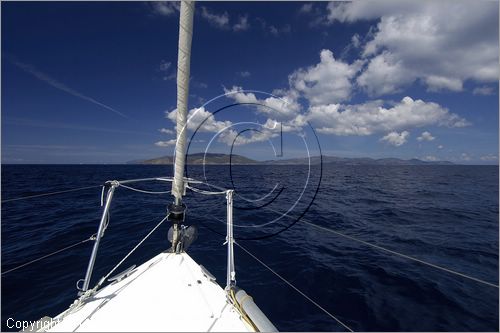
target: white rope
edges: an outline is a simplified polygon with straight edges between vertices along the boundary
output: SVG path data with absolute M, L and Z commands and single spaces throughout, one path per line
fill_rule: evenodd
M 9 273 L 18 269 L 29 265 L 49 257 L 79 245 L 86 242 L 93 240 L 95 240 L 95 235 L 92 235 L 92 236 L 88 238 L 66 247 L 58 250 L 46 255 L 23 264 L 15 267 L 6 271 L 1 273 L 1 275 L 3 275 Z
M 108 274 L 104 276 L 92 290 L 93 291 L 95 292 L 116 269 L 134 252 L 151 234 L 166 220 L 167 220 L 167 215 L 144 237 L 118 264 L 114 266 Z
M 65 193 L 79 191 L 94 188 L 101 187 L 101 185 L 96 185 L 92 186 L 89 186 L 73 189 L 59 191 L 34 195 L 16 198 L 3 200 L 0 202 L 3 203 L 21 200 L 29 199 L 39 197 L 48 196 Z
M 329 312 L 316 302 L 309 297 L 296 287 L 275 271 L 270 267 L 263 262 L 240 244 L 236 242 L 234 242 L 234 243 L 267 269 L 274 274 L 284 282 L 296 291 L 329 316 L 349 331 L 353 333 L 353 330 L 339 319 L 335 316 Z
M 186 123 L 187 115 L 189 91 L 190 67 L 191 49 L 193 29 L 194 1 L 181 1 L 179 31 L 178 55 L 177 76 L 177 116 L 176 123 L 177 139 L 175 151 L 174 180 L 172 186 L 172 193 L 176 199 L 181 199 L 184 191 L 183 177 L 185 164 L 185 157 L 187 129 Z
M 150 194 L 164 194 L 171 193 L 171 191 L 151 191 L 143 190 L 131 187 L 126 185 L 120 184 L 120 188 L 121 187 L 134 191 L 141 193 Z
M 453 274 L 473 281 L 478 282 L 491 287 L 499 288 L 499 286 L 495 284 L 486 281 L 454 270 L 435 264 L 392 250 L 378 245 L 373 244 L 357 238 L 332 229 L 320 226 L 313 223 L 304 218 L 302 218 L 299 220 L 306 224 L 314 227 L 337 235 L 357 242 L 388 253 L 410 260 Z M 276 213 L 280 214 L 280 212 L 267 207 L 263 207 Z M 290 218 L 293 217 L 286 215 Z
M 218 192 L 207 191 L 193 187 L 192 187 L 188 185 L 186 187 L 194 192 L 206 195 L 219 195 L 226 194 L 227 192 L 227 190 L 222 191 Z

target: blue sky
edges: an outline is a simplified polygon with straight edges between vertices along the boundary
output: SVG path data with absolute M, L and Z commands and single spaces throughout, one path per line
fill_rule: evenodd
M 302 135 L 311 143 L 311 154 L 318 154 L 308 123 L 316 130 L 323 154 L 350 157 L 392 157 L 450 161 L 469 164 L 498 164 L 498 2 L 482 1 L 399 2 L 370 1 L 351 3 L 306 2 L 197 2 L 196 7 L 191 66 L 190 106 L 190 135 L 203 119 L 207 119 L 192 139 L 191 151 L 228 152 L 235 141 L 235 152 L 262 160 L 275 158 L 268 142 L 280 147 L 280 122 L 284 133 L 284 158 L 306 156 Z M 174 133 L 178 23 L 178 4 L 165 2 L 49 2 L 43 3 L 3 2 L 2 10 L 2 163 L 117 163 L 172 154 L 175 146 Z M 262 106 L 235 106 L 210 116 L 220 107 L 241 102 L 257 103 Z M 213 102 L 205 102 L 227 93 Z M 250 129 L 238 137 L 237 132 Z

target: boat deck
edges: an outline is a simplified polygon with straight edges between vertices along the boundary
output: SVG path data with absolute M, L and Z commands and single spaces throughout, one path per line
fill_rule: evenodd
M 103 288 L 85 302 L 79 309 L 73 310 L 67 314 L 63 313 L 53 319 L 59 322 L 46 331 L 175 331 L 179 332 L 184 331 L 215 331 L 222 332 L 226 331 L 249 332 L 255 331 L 248 324 L 241 319 L 239 314 L 227 300 L 225 291 L 215 282 L 211 276 L 186 253 L 176 254 L 163 252 L 133 270 L 130 275 Z

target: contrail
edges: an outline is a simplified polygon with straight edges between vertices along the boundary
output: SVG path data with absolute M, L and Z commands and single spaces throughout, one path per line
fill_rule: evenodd
M 65 92 L 95 104 L 115 113 L 125 118 L 130 119 L 128 116 L 115 109 L 96 100 L 92 98 L 82 94 L 77 91 L 58 81 L 41 72 L 32 66 L 28 64 L 23 63 L 13 59 L 9 59 L 11 63 L 12 63 L 24 71 L 34 76 L 38 79 L 45 82 L 54 87 Z

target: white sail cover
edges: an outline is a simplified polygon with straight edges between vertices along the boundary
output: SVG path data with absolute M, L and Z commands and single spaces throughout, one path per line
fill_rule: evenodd
M 177 139 L 175 152 L 174 181 L 172 185 L 172 193 L 177 200 L 181 200 L 184 190 L 183 178 L 185 163 L 186 143 L 187 129 L 186 124 L 188 104 L 189 88 L 191 47 L 193 30 L 194 1 L 182 1 L 180 9 L 179 41 L 178 48 L 177 85 L 177 117 L 176 121 Z

